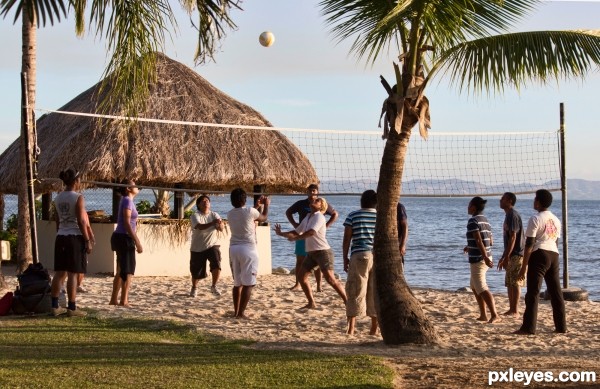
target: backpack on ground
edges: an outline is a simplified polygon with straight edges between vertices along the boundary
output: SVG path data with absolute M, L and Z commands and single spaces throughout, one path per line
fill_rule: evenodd
M 21 274 L 17 276 L 18 282 L 19 283 L 13 297 L 12 309 L 15 314 L 36 313 L 47 313 L 51 311 L 51 278 L 48 272 L 40 262 L 35 264 L 30 264 L 28 268 Z

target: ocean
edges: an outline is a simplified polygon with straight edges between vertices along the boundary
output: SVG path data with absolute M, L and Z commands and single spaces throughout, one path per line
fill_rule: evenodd
M 405 276 L 410 286 L 455 290 L 469 285 L 469 264 L 462 248 L 466 245 L 466 225 L 469 218 L 467 207 L 470 198 L 405 198 L 401 200 L 406 207 L 409 223 L 409 235 L 405 260 Z M 600 218 L 600 201 L 568 200 L 568 210 L 569 286 L 583 288 L 588 291 L 592 300 L 600 301 L 600 249 L 600 240 L 596 236 L 599 230 Z M 335 272 L 345 279 L 342 256 L 343 222 L 348 213 L 360 207 L 360 196 L 336 196 L 327 197 L 328 202 L 339 212 L 340 218 L 327 231 L 327 239 L 335 254 Z M 503 252 L 502 236 L 502 225 L 505 215 L 499 204 L 499 197 L 487 197 L 488 203 L 484 212 L 491 224 L 495 244 L 492 249 L 495 267 Z M 272 233 L 272 266 L 292 269 L 295 265 L 294 243 Z M 294 202 L 306 196 L 273 196 L 268 221 L 273 225 L 279 222 L 286 231 L 292 228 L 285 216 L 285 210 Z M 494 267 L 487 272 L 488 285 L 493 293 L 506 293 L 504 282 L 505 271 L 499 271 Z M 515 207 L 521 214 L 525 227 L 529 217 L 534 214 L 532 197 L 518 201 Z M 223 217 L 231 207 L 228 196 L 212 196 L 212 209 Z M 561 201 L 555 201 L 551 209 L 560 219 L 562 215 Z M 562 238 L 559 242 L 561 278 L 563 271 Z M 561 193 L 552 193 L 556 198 Z
M 405 260 L 405 276 L 410 286 L 433 288 L 452 291 L 469 285 L 469 267 L 466 256 L 462 250 L 466 243 L 467 204 L 470 198 L 403 198 L 402 201 L 406 208 L 409 222 L 409 235 Z M 600 301 L 600 246 L 598 236 L 600 221 L 600 201 L 578 200 L 568 200 L 568 210 L 569 286 L 583 288 L 588 291 L 592 300 Z M 339 213 L 340 217 L 327 232 L 327 238 L 335 254 L 335 272 L 345 279 L 342 256 L 343 222 L 348 213 L 360 207 L 359 196 L 326 196 L 328 201 Z M 484 213 L 490 221 L 494 236 L 493 257 L 496 265 L 502 253 L 502 227 L 504 212 L 499 206 L 499 197 L 487 197 L 488 203 Z M 292 269 L 295 265 L 294 244 L 272 233 L 272 268 L 283 267 Z M 285 210 L 294 202 L 306 196 L 272 196 L 269 220 L 270 224 L 281 223 L 285 231 L 292 228 L 285 216 Z M 492 293 L 507 293 L 504 284 L 504 271 L 498 271 L 495 267 L 487 272 L 487 280 Z M 93 195 L 95 191 L 91 191 L 86 194 L 87 210 L 104 209 L 110 213 L 110 196 L 99 197 Z M 530 216 L 534 214 L 532 197 L 518 199 L 515 208 L 520 212 L 525 226 Z M 228 196 L 211 196 L 212 209 L 224 217 L 231 208 Z M 562 220 L 561 200 L 556 200 L 550 209 Z M 136 203 L 142 199 L 153 200 L 150 192 L 143 191 L 136 199 Z M 13 198 L 6 198 L 6 216 L 11 214 Z M 561 279 L 563 272 L 562 238 L 559 242 L 561 273 Z M 555 198 L 561 195 L 555 192 Z

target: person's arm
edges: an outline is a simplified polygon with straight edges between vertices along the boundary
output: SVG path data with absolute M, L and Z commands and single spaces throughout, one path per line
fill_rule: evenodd
M 344 271 L 348 272 L 349 266 L 349 254 L 350 246 L 352 239 L 352 227 L 350 226 L 345 226 L 343 240 L 343 255 L 344 267 Z
M 285 232 L 281 230 L 281 226 L 278 222 L 277 224 L 276 222 L 274 230 L 276 234 L 276 235 L 284 237 L 288 239 L 289 240 L 294 240 L 293 238 L 298 235 L 299 235 L 297 231 L 293 230 Z
M 258 200 L 258 204 L 262 204 L 263 206 L 262 212 L 257 219 L 254 219 L 259 222 L 263 222 L 267 221 L 268 217 L 268 211 L 270 203 L 270 198 L 265 196 L 260 196 L 262 197 Z
M 473 236 L 476 242 L 476 244 L 478 248 L 482 254 L 483 259 L 485 263 L 488 267 L 492 267 L 493 265 L 493 261 L 489 258 L 483 242 L 483 240 L 479 231 L 473 231 Z
M 123 211 L 124 227 L 127 233 L 134 241 L 136 247 L 136 251 L 139 253 L 143 253 L 143 249 L 140 241 L 136 233 L 131 226 L 131 220 L 132 210 L 129 208 L 124 208 Z
M 201 230 L 205 230 L 214 226 L 217 230 L 221 231 L 223 227 L 222 228 L 221 220 L 220 218 L 216 218 L 210 222 L 206 223 L 199 223 L 199 222 L 195 224 L 194 229 Z M 220 226 L 220 227 L 217 226 L 221 225 Z M 218 229 L 221 228 L 220 230 Z
M 508 268 L 507 267 L 508 263 L 510 259 L 510 254 L 514 248 L 514 247 L 516 240 L 516 231 L 508 231 L 508 241 L 504 251 L 500 260 L 498 264 L 498 268 L 499 270 Z
M 91 245 L 89 231 L 89 222 L 87 222 L 87 215 L 85 209 L 85 203 L 84 199 L 82 195 L 80 195 L 77 200 L 76 205 L 76 212 L 77 222 L 80 230 L 83 236 L 85 243 L 85 249 L 87 254 L 91 253 Z
M 294 204 L 287 209 L 285 213 L 288 220 L 293 227 L 296 228 L 299 226 L 299 223 L 295 221 L 294 216 L 293 216 L 296 212 L 295 213 L 294 208 L 295 204 Z
M 399 235 L 403 236 L 402 237 L 399 241 L 399 249 L 401 254 L 405 256 L 406 250 L 406 246 L 408 238 L 408 234 L 409 230 L 408 226 L 408 222 L 406 218 L 405 218 L 401 220 L 399 224 L 400 228 Z
M 339 215 L 339 213 L 334 209 L 333 209 L 330 214 L 330 218 L 329 219 L 326 223 L 326 228 L 328 228 L 338 219 Z
M 533 251 L 533 249 L 535 241 L 535 237 L 528 237 L 526 238 L 524 254 L 522 265 L 517 277 L 518 280 L 521 281 L 525 279 L 525 277 L 530 256 Z

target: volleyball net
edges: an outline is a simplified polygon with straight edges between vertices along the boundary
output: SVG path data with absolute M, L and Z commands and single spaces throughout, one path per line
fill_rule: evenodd
M 427 140 L 422 139 L 417 133 L 413 133 L 408 146 L 402 180 L 402 197 L 433 197 L 491 195 L 500 195 L 507 191 L 519 194 L 532 193 L 541 188 L 560 191 L 560 137 L 558 131 L 541 132 L 475 132 L 453 133 L 431 132 Z M 379 132 L 333 131 L 304 130 L 300 131 L 281 131 L 302 150 L 314 166 L 321 181 L 321 192 L 336 193 L 360 193 L 367 189 L 376 189 L 380 170 L 381 159 L 385 143 Z
M 560 190 L 560 133 L 556 130 L 533 132 L 463 132 L 457 133 L 431 132 L 427 140 L 422 139 L 417 132 L 413 132 L 408 146 L 402 181 L 402 197 L 450 197 L 484 195 L 500 195 L 508 190 L 517 194 L 533 193 L 538 189 L 543 188 L 553 191 Z M 191 126 L 214 128 L 215 132 L 221 128 L 262 131 L 279 131 L 298 147 L 311 162 L 320 180 L 320 191 L 324 194 L 359 194 L 368 189 L 377 189 L 381 160 L 385 143 L 381 136 L 383 132 L 371 131 L 346 131 L 268 127 L 179 121 L 143 118 L 136 118 L 47 110 L 40 110 L 49 113 L 94 117 L 115 120 L 134 120 L 172 125 L 181 125 L 182 131 Z

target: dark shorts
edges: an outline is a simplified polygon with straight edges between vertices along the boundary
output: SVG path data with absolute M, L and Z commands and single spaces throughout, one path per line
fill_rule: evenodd
M 82 235 L 57 235 L 55 240 L 54 257 L 54 271 L 65 271 L 75 273 L 87 273 L 87 254 L 85 251 L 85 241 Z
M 111 237 L 111 249 L 116 252 L 117 271 L 123 281 L 126 281 L 128 274 L 135 275 L 136 261 L 135 255 L 136 253 L 135 241 L 127 234 L 113 233 Z
M 193 279 L 203 279 L 207 277 L 206 266 L 206 262 L 208 261 L 210 265 L 210 271 L 221 270 L 221 255 L 219 246 L 213 246 L 206 250 L 201 252 L 197 252 L 191 251 L 190 262 L 190 272 Z
M 308 252 L 302 264 L 303 268 L 310 271 L 314 269 L 318 266 L 322 271 L 333 270 L 334 268 L 334 257 L 333 250 L 328 249 L 326 250 L 320 250 Z

